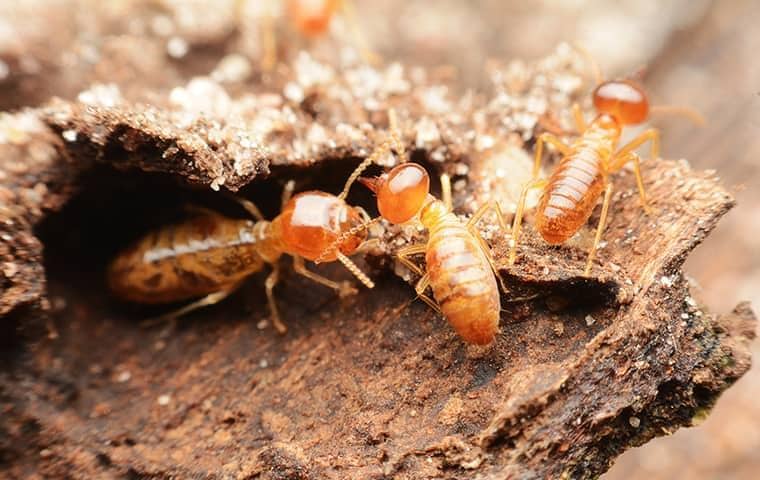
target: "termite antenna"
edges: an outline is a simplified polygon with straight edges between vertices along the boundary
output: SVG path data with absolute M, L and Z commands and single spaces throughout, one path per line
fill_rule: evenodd
M 706 119 L 700 112 L 693 108 L 687 106 L 675 105 L 657 105 L 650 107 L 650 114 L 655 114 L 676 115 L 685 117 L 697 126 L 702 127 L 706 126 Z
M 377 218 L 370 219 L 352 228 L 338 236 L 314 261 L 315 265 L 322 262 L 333 252 L 342 255 L 339 249 L 339 246 L 348 239 L 362 231 L 368 229 L 373 224 L 377 223 L 382 217 L 375 217 Z M 366 216 L 366 211 L 362 210 Z
M 596 61 L 588 50 L 584 47 L 578 43 L 573 42 L 572 46 L 577 52 L 581 54 L 590 66 L 593 74 L 596 85 L 602 84 L 603 78 L 601 69 Z
M 390 149 L 390 143 L 387 139 L 382 144 L 377 147 L 372 153 L 361 162 L 348 178 L 346 183 L 338 198 L 342 200 L 345 200 L 352 185 L 367 167 L 375 163 L 378 158 Z
M 336 254 L 336 258 L 363 284 L 368 288 L 372 289 L 375 285 L 373 281 L 365 274 L 361 270 L 357 265 L 346 256 L 342 253 L 339 250 Z
M 355 7 L 352 0 L 342 0 L 342 10 L 350 29 L 355 44 L 365 62 L 373 66 L 379 66 L 382 62 L 381 57 L 370 49 L 357 21 L 357 16 Z
M 383 155 L 389 152 L 392 144 L 402 158 L 405 154 L 405 150 L 398 133 L 398 122 L 395 109 L 390 108 L 388 112 L 389 126 L 389 130 L 388 137 L 366 158 L 361 162 L 348 178 L 342 192 L 338 195 L 338 199 L 345 200 L 352 185 L 363 172 L 366 168 L 375 163 Z
M 644 83 L 644 80 L 648 72 L 648 67 L 645 65 L 640 65 L 640 66 L 629 74 L 628 74 L 626 78 L 633 81 L 640 83 Z
M 395 108 L 389 108 L 388 113 L 389 127 L 389 131 L 390 139 L 394 142 L 394 147 L 399 155 L 402 159 L 406 157 L 405 147 L 403 143 L 400 138 L 400 131 L 398 119 L 397 114 Z

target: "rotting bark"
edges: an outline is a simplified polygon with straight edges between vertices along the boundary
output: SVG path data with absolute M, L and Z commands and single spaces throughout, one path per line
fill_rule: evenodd
M 521 110 L 532 99 L 546 97 L 552 111 L 564 113 L 578 88 L 550 92 L 524 78 L 575 74 L 566 52 L 525 73 L 506 104 L 500 94 L 509 82 L 496 86 L 493 98 L 458 102 L 425 79 L 412 81 L 396 66 L 372 74 L 360 68 L 331 76 L 297 102 L 280 93 L 288 77 L 257 88 L 257 94 L 232 99 L 219 92 L 200 114 L 195 105 L 158 92 L 148 108 L 123 93 L 93 92 L 87 103 L 62 101 L 4 118 L 2 153 L 6 201 L 1 224 L 7 239 L 1 321 L 16 326 L 38 325 L 47 310 L 60 335 L 52 340 L 29 331 L 15 338 L 0 376 L 2 466 L 12 477 L 35 473 L 81 477 L 110 475 L 242 478 L 458 478 L 479 473 L 483 478 L 595 478 L 625 449 L 704 418 L 718 395 L 749 368 L 748 342 L 754 337 L 754 317 L 747 304 L 722 317 L 709 313 L 692 299 L 680 268 L 684 260 L 734 202 L 713 177 L 690 170 L 686 162 L 647 162 L 645 178 L 656 213 L 648 218 L 639 208 L 631 175 L 619 176 L 604 247 L 591 277 L 582 277 L 586 249 L 583 239 L 562 247 L 547 248 L 528 227 L 517 266 L 503 264 L 507 244 L 489 223 L 483 226 L 510 292 L 505 293 L 501 335 L 491 348 L 469 348 L 395 276 L 380 276 L 394 245 L 418 234 L 388 227 L 379 232 L 383 241 L 371 255 L 379 287 L 341 301 L 291 275 L 277 291 L 290 331 L 284 338 L 258 326 L 266 317 L 261 284 L 254 278 L 242 294 L 192 316 L 167 338 L 135 325 L 146 313 L 108 300 L 100 276 L 108 252 L 127 242 L 108 231 L 122 221 L 145 228 L 152 213 L 174 197 L 194 198 L 198 187 L 237 189 L 254 196 L 273 187 L 264 180 L 311 179 L 309 186 L 333 187 L 384 135 L 386 106 L 398 107 L 404 140 L 431 169 L 455 174 L 457 206 L 463 213 L 489 196 L 468 175 L 473 171 L 490 178 L 502 178 L 481 170 L 486 154 L 502 141 L 524 147 L 541 127 L 541 113 Z M 358 92 L 352 78 L 358 71 L 384 79 L 378 90 Z M 125 183 L 134 186 L 135 197 L 118 196 Z M 42 274 L 41 237 L 46 243 L 46 276 Z M 160 172 L 170 181 L 147 187 Z M 74 243 L 62 238 L 81 229 Z M 374 99 L 384 108 L 363 108 Z

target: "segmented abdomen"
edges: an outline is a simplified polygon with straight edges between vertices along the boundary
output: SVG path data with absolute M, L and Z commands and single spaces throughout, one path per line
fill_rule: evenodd
M 560 244 L 572 237 L 590 217 L 604 187 L 601 172 L 601 160 L 606 153 L 606 145 L 596 146 L 581 142 L 572 154 L 562 159 L 550 178 L 537 207 L 535 224 L 538 231 L 547 242 L 553 244 Z
M 430 233 L 426 258 L 427 268 L 434 297 L 441 307 L 443 313 L 453 327 L 466 342 L 477 344 L 489 344 L 498 332 L 498 326 L 500 311 L 500 297 L 494 274 L 479 242 L 453 214 L 448 214 Z
M 233 220 L 216 214 L 204 214 L 181 223 L 164 227 L 150 233 L 115 258 L 111 264 L 108 273 L 109 286 L 115 294 L 125 300 L 143 303 L 164 303 L 184 300 L 215 292 L 232 285 L 262 268 L 264 262 L 255 249 L 257 241 L 252 234 L 252 222 L 244 220 Z

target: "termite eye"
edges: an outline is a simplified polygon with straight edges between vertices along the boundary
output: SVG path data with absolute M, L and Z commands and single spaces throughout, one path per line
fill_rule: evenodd
M 614 117 L 623 125 L 637 124 L 643 122 L 647 118 L 649 111 L 649 104 L 646 95 L 642 89 L 628 81 L 615 80 L 601 83 L 593 92 L 593 103 L 598 112 L 608 114 Z
M 403 223 L 414 217 L 421 209 L 428 195 L 430 181 L 428 173 L 419 165 L 412 163 L 405 163 L 392 169 L 377 191 L 377 203 L 380 214 L 391 223 Z

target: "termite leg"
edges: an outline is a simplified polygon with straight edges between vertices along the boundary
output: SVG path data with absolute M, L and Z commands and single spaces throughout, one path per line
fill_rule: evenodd
M 507 224 L 499 203 L 496 201 L 492 200 L 479 207 L 478 209 L 467 222 L 467 227 L 474 227 L 477 223 L 485 214 L 488 210 L 492 209 L 496 214 L 500 227 L 505 233 L 508 231 Z
M 407 257 L 414 255 L 426 253 L 427 247 L 425 244 L 408 245 L 400 249 L 396 254 L 397 259 L 405 266 L 412 271 L 421 276 L 415 286 L 415 291 L 418 297 L 422 300 L 435 311 L 440 314 L 441 312 L 440 306 L 430 297 L 424 293 L 429 285 L 429 275 Z
M 503 232 L 507 232 L 507 225 L 499 204 L 497 201 L 490 201 L 479 208 L 468 221 L 466 226 L 472 235 L 479 240 L 481 246 L 491 267 L 501 286 L 503 291 L 508 292 L 507 288 L 498 272 L 489 247 L 476 227 L 477 223 L 489 209 L 493 209 L 496 213 L 498 221 Z
M 424 293 L 429 285 L 429 276 L 426 272 L 418 281 L 415 287 L 415 291 L 418 297 L 426 303 L 430 307 L 439 314 L 443 314 L 440 307 L 435 300 Z
M 451 212 L 453 210 L 453 206 L 451 184 L 450 176 L 446 173 L 442 173 L 440 177 L 441 187 L 441 194 L 442 200 L 445 206 L 447 211 Z
M 305 277 L 315 282 L 325 286 L 335 291 L 342 297 L 352 295 L 357 293 L 357 290 L 347 282 L 336 282 L 309 270 L 305 266 L 303 258 L 299 256 L 293 256 L 293 263 L 294 271 L 300 275 Z
M 373 281 L 352 261 L 340 251 L 337 251 L 336 254 L 337 259 L 343 264 L 345 268 L 349 270 L 358 280 L 368 288 L 372 289 L 375 285 Z
M 641 200 L 646 213 L 651 213 L 647 202 L 640 170 L 639 156 L 635 154 L 635 150 L 647 141 L 651 141 L 651 159 L 659 158 L 659 131 L 656 129 L 648 129 L 625 145 L 618 150 L 613 156 L 614 160 L 608 167 L 609 172 L 615 172 L 621 168 L 629 161 L 634 161 L 634 168 Z
M 263 51 L 262 54 L 261 66 L 263 71 L 267 72 L 272 70 L 276 64 L 277 56 L 277 46 L 273 8 L 273 3 L 269 1 L 262 19 L 261 26 L 261 38 Z M 245 0 L 239 0 L 239 3 L 244 3 Z
M 596 254 L 596 251 L 605 227 L 612 191 L 613 189 L 612 184 L 608 179 L 605 189 L 605 193 L 599 222 L 594 240 L 594 242 L 588 255 L 587 263 L 585 268 L 584 275 L 588 276 L 591 272 L 592 264 Z
M 364 61 L 370 65 L 377 66 L 381 64 L 381 58 L 375 53 L 368 48 L 365 38 L 362 34 L 358 24 L 354 5 L 352 0 L 342 0 L 341 4 L 344 16 L 350 28 L 353 39 Z
M 621 169 L 627 162 L 633 162 L 634 170 L 641 203 L 644 210 L 647 215 L 652 214 L 652 210 L 648 203 L 640 167 L 640 157 L 634 152 L 630 152 L 626 155 L 621 157 L 615 157 L 610 165 L 608 169 L 608 173 L 614 173 Z
M 270 309 L 273 325 L 280 334 L 285 334 L 287 331 L 287 327 L 281 320 L 274 295 L 273 289 L 279 281 L 279 267 L 275 262 L 272 266 L 272 270 L 265 281 L 265 288 L 268 302 Z
M 481 248 L 486 258 L 493 273 L 497 279 L 499 283 L 501 288 L 506 294 L 509 290 L 500 275 L 493 258 L 490 248 L 480 233 L 474 225 L 468 224 L 468 229 L 473 236 L 478 240 Z
M 639 147 L 648 141 L 651 141 L 651 158 L 654 159 L 659 158 L 659 146 L 660 142 L 659 137 L 659 131 L 653 128 L 652 129 L 648 129 L 622 147 L 615 153 L 614 157 L 618 158 L 622 156 L 626 156 L 629 152 L 633 152 Z
M 579 134 L 583 134 L 587 128 L 587 124 L 580 106 L 577 102 L 572 105 L 572 111 L 574 119 L 575 124 Z
M 207 295 L 178 309 L 156 317 L 144 320 L 140 325 L 144 328 L 150 327 L 165 322 L 171 322 L 173 325 L 177 319 L 200 308 L 218 303 L 226 298 L 240 287 L 240 283 L 236 283 L 225 289 Z
M 546 294 L 531 294 L 533 295 L 528 295 L 521 297 L 513 297 L 506 300 L 503 302 L 508 304 L 515 303 L 519 303 L 526 302 L 547 296 Z M 502 308 L 501 311 L 503 312 L 508 311 Z
M 359 254 L 363 254 L 368 252 L 377 247 L 380 243 L 380 239 L 376 238 L 372 238 L 363 242 L 356 250 L 355 253 Z
M 536 143 L 535 158 L 533 172 L 533 179 L 537 178 L 540 172 L 540 168 L 542 159 L 544 143 L 548 143 L 554 146 L 564 157 L 571 153 L 571 147 L 567 145 L 559 138 L 549 133 L 542 133 L 538 138 Z
M 217 216 L 220 215 L 215 211 L 211 209 L 204 207 L 192 204 L 183 205 L 183 209 L 187 212 L 192 215 L 196 215 L 200 216 L 202 215 Z
M 251 201 L 247 199 L 234 195 L 228 195 L 238 203 L 250 214 L 258 221 L 262 221 L 266 219 L 265 218 L 257 206 Z
M 424 276 L 425 272 L 407 257 L 414 255 L 422 254 L 426 252 L 427 248 L 426 244 L 416 244 L 403 247 L 396 252 L 396 258 L 405 266 L 420 276 Z
M 542 188 L 546 185 L 547 181 L 543 179 L 536 179 L 527 183 L 522 190 L 515 215 L 512 228 L 512 233 L 511 246 L 508 260 L 510 265 L 513 265 L 516 259 L 516 254 L 522 222 L 523 214 L 528 192 L 533 189 L 538 189 Z

